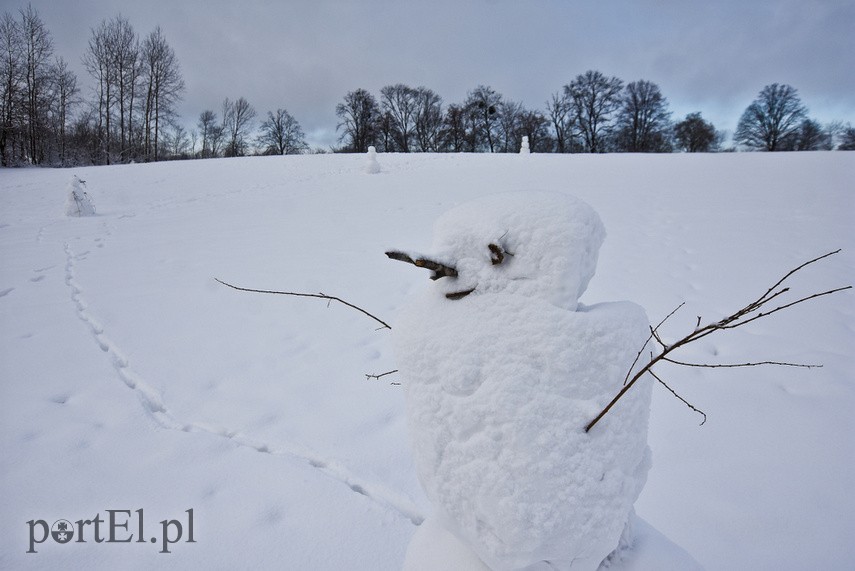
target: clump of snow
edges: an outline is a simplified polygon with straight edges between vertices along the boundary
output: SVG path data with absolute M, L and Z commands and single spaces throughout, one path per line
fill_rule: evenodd
M 377 158 L 376 148 L 373 146 L 369 146 L 367 154 L 367 162 L 365 168 L 365 172 L 369 174 L 375 174 L 380 172 L 381 168 Z
M 395 330 L 397 360 L 406 389 L 409 425 L 418 475 L 436 512 L 428 521 L 451 532 L 494 571 L 521 569 L 547 560 L 555 569 L 595 569 L 618 545 L 650 465 L 647 436 L 650 396 L 649 383 L 626 395 L 620 411 L 588 434 L 583 428 L 616 393 L 650 329 L 644 310 L 629 301 L 583 306 L 577 302 L 594 273 L 598 251 L 606 233 L 598 216 L 585 202 L 562 194 L 523 192 L 491 196 L 460 205 L 436 222 L 434 248 L 442 262 L 457 267 L 459 278 L 441 278 L 406 308 Z M 488 243 L 500 245 L 506 255 L 501 263 L 493 263 Z M 463 299 L 448 299 L 445 294 L 472 289 Z
M 527 136 L 523 136 L 521 145 L 520 154 L 530 154 L 529 137 Z
M 95 208 L 91 199 L 85 189 L 85 181 L 80 180 L 76 175 L 72 175 L 72 178 L 68 186 L 68 195 L 65 208 L 66 215 L 76 217 L 95 216 Z

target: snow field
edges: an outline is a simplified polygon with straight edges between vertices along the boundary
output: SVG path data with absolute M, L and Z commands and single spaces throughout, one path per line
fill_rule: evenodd
M 693 327 L 698 315 L 713 321 L 756 298 L 789 269 L 828 250 L 845 250 L 792 279 L 793 290 L 808 293 L 855 283 L 853 154 L 840 152 L 796 154 L 550 156 L 378 155 L 381 173 L 367 175 L 364 156 L 275 157 L 58 170 L 0 170 L 0 495 L 0 568 L 93 567 L 210 567 L 399 569 L 412 534 L 430 509 L 418 481 L 408 440 L 403 389 L 363 376 L 397 368 L 389 334 L 365 316 L 333 302 L 234 292 L 213 281 L 214 276 L 241 286 L 334 294 L 369 310 L 394 326 L 402 308 L 428 284 L 423 272 L 385 258 L 390 246 L 430 251 L 431 227 L 439 215 L 466 200 L 497 192 L 534 188 L 575 194 L 599 212 L 608 233 L 582 304 L 628 299 L 642 306 L 655 323 L 683 301 L 687 304 L 662 330 L 675 339 Z M 654 387 L 649 439 L 654 461 L 635 511 L 709 569 L 846 568 L 854 563 L 855 503 L 848 484 L 855 479 L 852 420 L 855 329 L 853 294 L 846 291 L 705 341 L 681 356 L 688 360 L 727 362 L 761 359 L 822 363 L 824 368 L 666 369 L 661 372 L 683 396 L 710 415 L 707 424 L 660 387 Z M 163 519 L 176 517 L 194 508 L 196 544 L 176 543 L 169 555 L 148 544 L 45 543 L 28 555 L 27 521 L 89 518 L 110 509 L 146 510 L 146 540 Z M 85 181 L 98 215 L 66 218 L 64 205 L 72 172 Z M 628 569 L 665 552 L 664 542 L 618 564 Z

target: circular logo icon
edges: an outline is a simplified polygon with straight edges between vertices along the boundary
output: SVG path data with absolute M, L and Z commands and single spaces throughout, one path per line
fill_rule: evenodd
M 51 528 L 51 535 L 56 542 L 63 544 L 72 540 L 74 534 L 73 525 L 67 520 L 61 519 L 54 522 Z

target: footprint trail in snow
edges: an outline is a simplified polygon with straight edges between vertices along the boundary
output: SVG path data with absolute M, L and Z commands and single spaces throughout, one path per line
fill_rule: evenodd
M 76 279 L 75 268 L 76 261 L 86 256 L 89 252 L 75 254 L 69 244 L 65 243 L 66 264 L 65 269 L 65 282 L 71 291 L 71 299 L 75 306 L 78 316 L 87 326 L 96 344 L 109 357 L 118 376 L 127 387 L 135 392 L 145 410 L 161 427 L 186 432 L 198 432 L 211 434 L 225 438 L 239 446 L 252 449 L 258 452 L 275 456 L 289 456 L 305 462 L 328 477 L 346 485 L 354 492 L 366 497 L 380 505 L 397 512 L 417 526 L 424 520 L 424 516 L 419 509 L 409 498 L 382 485 L 362 480 L 338 462 L 301 445 L 269 445 L 225 428 L 197 422 L 185 422 L 177 418 L 167 407 L 158 391 L 132 370 L 125 355 L 105 333 L 103 325 L 92 315 L 84 298 L 84 290 Z

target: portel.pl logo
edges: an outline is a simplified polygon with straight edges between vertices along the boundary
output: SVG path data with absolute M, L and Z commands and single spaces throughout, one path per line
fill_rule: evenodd
M 156 534 L 148 538 L 145 533 L 144 509 L 133 510 L 106 510 L 106 519 L 99 513 L 90 519 L 80 519 L 73 522 L 65 519 L 59 519 L 50 524 L 44 519 L 34 519 L 27 522 L 29 533 L 29 549 L 25 552 L 32 554 L 38 553 L 36 547 L 51 539 L 57 544 L 78 543 L 151 543 L 160 547 L 159 553 L 171 553 L 170 546 L 182 541 L 186 543 L 194 543 L 194 519 L 193 509 L 185 509 L 186 521 L 175 519 L 163 519 Z

